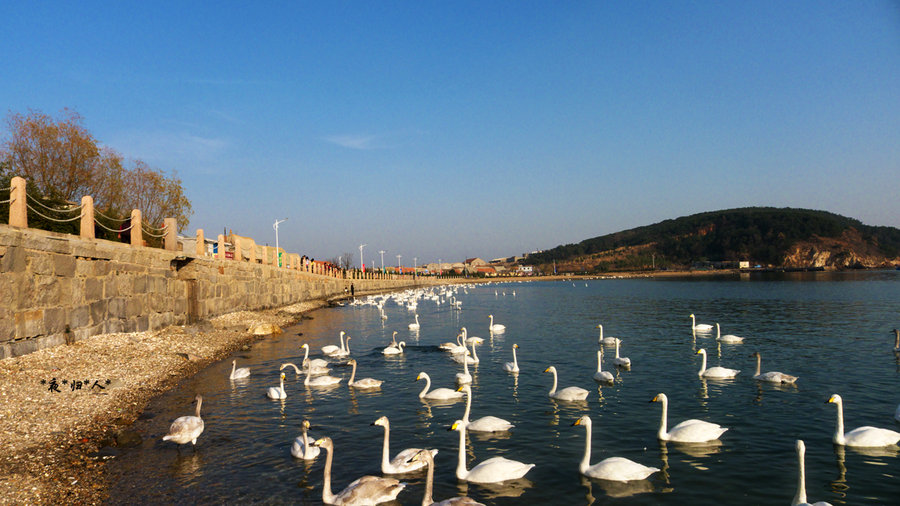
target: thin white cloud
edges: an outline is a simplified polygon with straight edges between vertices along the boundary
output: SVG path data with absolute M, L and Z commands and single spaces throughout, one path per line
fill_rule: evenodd
M 372 135 L 351 135 L 336 135 L 323 138 L 326 141 L 339 146 L 350 149 L 362 150 L 383 149 L 388 147 L 381 142 L 378 136 Z
M 230 146 L 226 139 L 200 136 L 184 132 L 150 131 L 133 131 L 122 133 L 114 136 L 105 144 L 122 153 L 127 157 L 139 158 L 151 163 L 158 163 L 175 159 L 188 163 L 207 162 L 215 159 Z

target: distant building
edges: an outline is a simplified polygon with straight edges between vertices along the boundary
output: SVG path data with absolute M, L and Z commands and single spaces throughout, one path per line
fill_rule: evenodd
M 487 265 L 487 261 L 486 263 L 483 259 L 476 257 L 474 258 L 470 258 L 465 260 L 465 264 L 468 266 L 476 267 L 483 266 Z
M 527 275 L 529 276 L 533 274 L 533 266 L 529 265 L 519 265 L 516 272 L 520 275 Z

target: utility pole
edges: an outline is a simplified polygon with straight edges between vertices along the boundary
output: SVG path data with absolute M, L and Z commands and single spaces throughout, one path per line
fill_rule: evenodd
M 282 220 L 275 220 L 273 227 L 275 231 L 276 245 L 276 252 L 277 264 L 280 268 L 282 266 L 282 262 L 281 255 L 279 249 L 278 228 L 280 223 L 288 220 L 286 218 Z
M 367 245 L 366 244 L 362 244 L 359 246 L 360 254 L 360 259 L 361 271 L 364 271 L 363 252 L 363 248 Z
M 384 256 L 385 250 L 380 250 L 379 252 L 381 256 L 381 264 L 382 272 L 384 272 Z

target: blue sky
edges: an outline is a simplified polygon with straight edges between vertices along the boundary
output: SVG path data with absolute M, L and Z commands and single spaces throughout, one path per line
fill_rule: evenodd
M 9 112 L 77 110 L 102 144 L 181 177 L 195 209 L 188 231 L 202 228 L 211 236 L 226 228 L 274 245 L 274 219 L 289 218 L 279 226 L 279 242 L 290 251 L 325 259 L 365 247 L 367 265 L 385 249 L 385 263 L 410 263 L 520 254 L 699 212 L 746 206 L 800 207 L 826 210 L 878 225 L 900 226 L 900 2 L 874 1 L 674 2 L 388 2 L 2 2 L 0 105 Z

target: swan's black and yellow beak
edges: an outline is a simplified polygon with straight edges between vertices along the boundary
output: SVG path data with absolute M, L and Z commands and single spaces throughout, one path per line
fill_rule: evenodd
M 543 371 L 545 373 L 550 372 L 550 368 L 549 367 Z
M 581 420 L 580 418 L 573 422 L 572 425 L 573 426 L 581 425 Z
M 835 402 L 835 398 L 836 397 L 832 396 L 827 400 L 826 399 L 825 403 L 831 403 Z
M 648 402 L 658 402 L 658 395 L 657 396 L 653 396 L 655 397 L 653 398 Z

